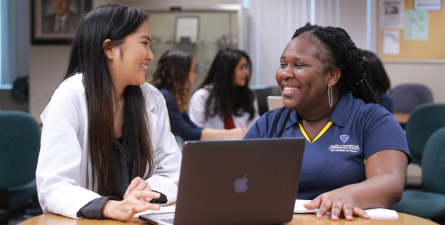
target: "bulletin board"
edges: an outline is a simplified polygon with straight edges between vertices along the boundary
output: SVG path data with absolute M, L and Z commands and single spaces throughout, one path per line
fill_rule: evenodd
M 429 11 L 429 23 L 428 40 L 424 41 L 409 41 L 404 39 L 404 29 L 380 29 L 380 58 L 383 60 L 390 60 L 405 61 L 403 60 L 416 61 L 445 60 L 445 15 L 444 2 L 442 2 L 442 11 Z M 391 30 L 396 30 L 400 31 L 400 54 L 396 55 L 387 55 L 383 54 L 383 32 Z M 405 10 L 413 10 L 414 0 L 405 0 Z

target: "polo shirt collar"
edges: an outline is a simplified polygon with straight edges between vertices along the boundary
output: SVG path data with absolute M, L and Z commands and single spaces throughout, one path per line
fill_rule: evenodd
M 334 110 L 329 119 L 331 121 L 337 125 L 342 127 L 345 126 L 346 122 L 347 122 L 352 110 L 353 103 L 354 98 L 351 92 L 347 91 L 341 93 L 341 96 Z M 285 128 L 286 129 L 300 123 L 301 118 L 296 110 L 292 110 L 292 111 L 289 118 Z M 282 117 L 286 114 L 288 109 L 287 110 L 283 112 Z
M 346 123 L 348 120 L 352 111 L 352 107 L 354 102 L 354 98 L 351 92 L 350 91 L 345 92 L 347 91 L 341 93 L 341 96 L 334 110 L 329 119 L 331 121 L 337 125 L 342 127 L 346 125 Z

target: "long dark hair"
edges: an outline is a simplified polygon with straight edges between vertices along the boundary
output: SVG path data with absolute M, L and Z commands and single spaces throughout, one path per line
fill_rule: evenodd
M 222 49 L 218 52 L 204 81 L 200 88 L 206 88 L 205 85 L 212 85 L 213 87 L 209 89 L 210 94 L 205 104 L 205 112 L 206 118 L 218 115 L 219 117 L 224 118 L 226 110 L 237 116 L 241 116 L 245 112 L 250 113 L 249 120 L 253 120 L 255 113 L 255 109 L 253 105 L 255 98 L 254 92 L 248 87 L 251 75 L 251 61 L 248 55 L 243 51 L 236 49 L 227 47 Z M 246 59 L 249 72 L 249 75 L 244 86 L 240 86 L 234 85 L 234 78 L 237 64 L 239 63 L 243 56 Z
M 341 70 L 341 76 L 339 81 L 343 90 L 350 90 L 354 97 L 362 99 L 367 103 L 378 103 L 372 89 L 365 78 L 368 62 L 364 57 L 362 49 L 357 48 L 346 31 L 341 28 L 333 27 L 323 27 L 307 23 L 304 27 L 298 28 L 292 38 L 293 39 L 303 34 L 307 33 L 318 39 L 321 43 L 316 43 L 323 54 L 321 54 L 320 60 L 324 65 L 326 71 L 337 68 Z
M 86 14 L 81 22 L 73 40 L 73 44 L 65 79 L 82 72 L 88 111 L 88 126 L 89 154 L 91 158 L 93 179 L 93 188 L 97 188 L 98 194 L 110 197 L 113 184 L 112 157 L 112 149 L 115 144 L 113 100 L 117 99 L 115 87 L 106 61 L 105 52 L 106 46 L 102 46 L 106 39 L 110 39 L 113 45 L 118 46 L 125 42 L 126 36 L 137 30 L 148 18 L 147 14 L 137 9 L 120 5 L 103 5 Z M 145 179 L 153 174 L 154 166 L 153 151 L 149 137 L 148 122 L 145 105 L 145 100 L 140 86 L 127 86 L 124 91 L 125 102 L 124 107 L 124 127 L 125 141 L 131 150 L 133 160 L 130 165 L 132 177 L 140 176 Z
M 390 88 L 391 88 L 391 84 L 388 76 L 384 68 L 382 63 L 378 57 L 373 53 L 368 51 L 364 51 L 364 55 L 369 63 L 368 68 L 366 74 L 366 79 L 374 92 L 377 99 L 379 99 L 382 93 L 387 93 Z
M 157 68 L 153 74 L 153 78 L 149 82 L 159 89 L 165 88 L 172 94 L 176 101 L 179 109 L 182 113 L 187 108 L 190 101 L 190 89 L 185 88 L 186 83 L 189 82 L 189 74 L 191 69 L 191 65 L 193 58 L 191 54 L 178 50 L 171 50 L 164 53 L 161 57 L 158 62 Z

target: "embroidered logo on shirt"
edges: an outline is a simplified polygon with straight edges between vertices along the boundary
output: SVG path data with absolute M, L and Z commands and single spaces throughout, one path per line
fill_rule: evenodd
M 359 145 L 330 145 L 329 149 L 328 150 L 332 152 L 345 152 L 356 153 L 360 152 L 360 148 Z
M 340 138 L 343 143 L 346 143 L 348 141 L 349 137 L 349 135 L 343 134 L 345 135 L 340 135 Z

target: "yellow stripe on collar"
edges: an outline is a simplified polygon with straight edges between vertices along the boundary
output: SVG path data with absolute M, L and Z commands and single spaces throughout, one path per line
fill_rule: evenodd
M 300 128 L 304 136 L 309 142 L 310 143 L 311 143 L 315 142 L 318 138 L 322 136 L 326 130 L 330 127 L 333 122 L 331 121 L 329 121 L 325 127 L 323 129 L 313 141 L 311 141 L 306 133 L 303 128 L 300 122 L 299 124 Z

